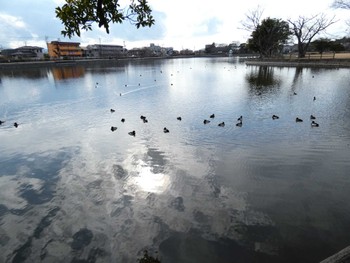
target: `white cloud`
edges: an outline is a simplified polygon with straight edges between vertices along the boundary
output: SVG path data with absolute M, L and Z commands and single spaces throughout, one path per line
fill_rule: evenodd
M 32 36 L 28 30 L 28 27 L 21 17 L 18 17 L 10 15 L 4 13 L 0 13 L 0 24 L 2 25 L 0 28 L 0 47 L 7 48 L 14 48 L 23 45 L 24 41 L 27 41 L 24 39 L 32 39 Z M 2 43 L 6 43 L 7 44 L 2 44 Z
M 25 23 L 24 22 L 21 17 L 18 17 L 10 15 L 4 13 L 0 13 L 0 23 L 1 23 L 3 28 L 9 26 L 18 29 L 24 29 L 27 27 Z

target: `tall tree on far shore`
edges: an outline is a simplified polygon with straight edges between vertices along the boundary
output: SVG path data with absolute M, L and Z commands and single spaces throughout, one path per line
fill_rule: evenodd
M 254 51 L 259 52 L 260 57 L 269 57 L 280 52 L 282 46 L 286 43 L 289 38 L 291 34 L 288 22 L 284 21 L 280 19 L 270 18 L 266 18 L 260 23 L 252 33 L 251 37 L 248 41 L 248 48 Z
M 331 41 L 329 39 L 323 38 L 321 38 L 316 40 L 312 42 L 311 43 L 311 44 L 315 50 L 322 54 L 328 49 L 329 49 L 331 45 Z
M 61 7 L 56 7 L 56 17 L 60 19 L 65 28 L 61 32 L 61 34 L 70 38 L 75 35 L 80 36 L 82 30 L 92 30 L 92 23 L 97 23 L 99 27 L 104 27 L 107 33 L 109 33 L 109 25 L 112 23 L 121 23 L 124 21 L 128 21 L 135 25 L 138 29 L 139 27 L 152 26 L 154 23 L 154 19 L 152 15 L 152 11 L 147 1 L 148 0 L 130 0 L 130 4 L 122 8 L 120 7 L 119 0 L 65 0 L 66 3 Z
M 336 22 L 334 17 L 330 19 L 326 18 L 325 14 L 319 14 L 311 17 L 298 16 L 300 17 L 296 20 L 289 19 L 288 22 L 290 23 L 292 31 L 298 42 L 298 58 L 304 58 L 306 53 L 313 38 L 320 33 L 326 30 L 330 26 Z

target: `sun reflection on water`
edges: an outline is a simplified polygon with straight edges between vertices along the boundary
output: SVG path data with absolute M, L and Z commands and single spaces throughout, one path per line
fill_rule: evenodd
M 169 183 L 169 176 L 163 173 L 154 173 L 152 167 L 148 165 L 140 159 L 136 167 L 136 172 L 135 176 L 131 181 L 132 184 L 135 185 L 143 191 L 147 192 L 158 193 L 164 192 L 168 187 Z

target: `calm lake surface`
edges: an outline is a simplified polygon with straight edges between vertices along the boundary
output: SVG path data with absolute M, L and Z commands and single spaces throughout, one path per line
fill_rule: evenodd
M 64 67 L 0 72 L 0 120 L 7 121 L 0 126 L 0 262 L 135 262 L 142 257 L 144 250 L 166 262 L 319 262 L 350 244 L 350 69 L 279 68 L 247 66 L 237 58 L 191 58 L 187 59 L 149 60 L 116 62 L 113 66 Z M 311 127 L 310 114 L 315 116 L 319 127 Z M 237 118 L 243 115 L 242 127 L 236 126 Z M 142 122 L 141 115 L 146 116 L 148 123 Z M 296 117 L 302 118 L 304 122 L 295 122 Z M 272 120 L 272 114 L 278 115 L 279 119 Z M 204 119 L 211 120 L 209 124 L 203 124 Z M 113 133 L 110 126 L 118 127 Z M 165 126 L 170 133 L 162 132 Z M 224 121 L 225 127 L 217 126 Z M 135 130 L 136 136 L 128 135 Z

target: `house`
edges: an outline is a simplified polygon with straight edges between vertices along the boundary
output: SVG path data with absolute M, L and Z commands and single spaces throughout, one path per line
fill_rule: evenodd
M 68 42 L 52 41 L 49 43 L 47 43 L 48 50 L 48 54 L 51 59 L 68 58 L 78 58 L 83 56 L 83 51 L 81 47 L 80 49 L 80 43 L 76 42 Z
M 1 51 L 2 55 L 8 59 L 13 60 L 40 60 L 44 58 L 43 49 L 43 48 L 35 46 L 24 46 L 14 49 L 5 49 Z

